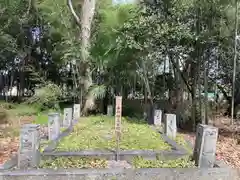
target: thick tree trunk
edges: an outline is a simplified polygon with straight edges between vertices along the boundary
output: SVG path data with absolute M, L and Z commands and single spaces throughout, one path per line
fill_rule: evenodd
M 83 4 L 82 5 L 81 24 L 81 32 L 82 50 L 81 48 L 82 54 L 82 60 L 84 64 L 85 62 L 86 67 L 84 83 L 84 90 L 87 95 L 85 99 L 86 99 L 83 110 L 83 114 L 87 114 L 88 111 L 93 109 L 95 104 L 95 100 L 93 96 L 89 91 L 89 89 L 93 84 L 92 78 L 92 74 L 89 65 L 90 67 L 89 58 L 90 39 L 91 31 L 91 27 L 92 21 L 94 17 L 95 10 L 96 0 L 84 0 Z
M 84 80 L 84 91 L 88 93 L 86 93 L 85 101 L 83 109 L 83 115 L 87 115 L 89 110 L 90 111 L 93 110 L 95 107 L 95 100 L 93 96 L 89 91 L 89 89 L 92 85 L 93 84 L 91 70 L 90 72 L 90 68 L 88 68 L 85 73 L 86 73 Z
M 92 75 L 90 67 L 89 53 L 90 43 L 91 27 L 95 12 L 96 0 L 83 0 L 81 10 L 81 17 L 78 17 L 78 16 L 73 7 L 72 1 L 68 0 L 68 6 L 72 14 L 76 21 L 76 22 L 80 29 L 81 52 L 81 60 L 77 62 L 77 67 L 78 65 L 79 72 L 84 71 L 83 77 L 80 77 L 84 79 L 83 80 L 79 80 L 79 85 L 80 87 L 82 83 L 84 87 L 84 94 L 86 94 L 84 106 L 83 111 L 83 115 L 88 113 L 88 111 L 93 109 L 95 104 L 95 100 L 93 96 L 89 91 L 89 89 L 93 84 Z

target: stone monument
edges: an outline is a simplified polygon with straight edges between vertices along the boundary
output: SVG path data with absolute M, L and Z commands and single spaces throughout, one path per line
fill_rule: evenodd
M 159 126 L 161 126 L 162 118 L 162 110 L 155 110 L 154 117 L 154 125 Z
M 73 118 L 75 121 L 79 119 L 80 117 L 80 110 L 81 112 L 80 104 L 74 104 L 73 111 Z
M 164 131 L 166 135 L 172 139 L 175 139 L 176 137 L 177 130 L 176 119 L 176 115 L 174 114 L 165 114 L 165 126 Z
M 107 108 L 107 115 L 109 116 L 113 116 L 113 106 L 112 105 L 108 105 Z
M 63 124 L 63 127 L 67 128 L 71 126 L 72 124 L 72 108 L 64 108 Z
M 207 125 L 199 124 L 197 128 L 195 144 L 193 156 L 195 161 L 195 163 L 198 167 L 203 168 L 211 168 L 214 166 L 215 162 L 216 145 L 217 141 L 218 133 L 218 128 L 211 126 Z
M 60 134 L 60 114 L 58 113 L 50 113 L 48 116 L 48 134 L 49 140 L 55 140 Z
M 23 169 L 31 167 L 32 168 L 38 167 L 38 166 L 40 162 L 40 125 L 32 124 L 25 124 L 27 125 L 23 125 L 20 132 L 20 143 L 18 153 L 18 168 Z

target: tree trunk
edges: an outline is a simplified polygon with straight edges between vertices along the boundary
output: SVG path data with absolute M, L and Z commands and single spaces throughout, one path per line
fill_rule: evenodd
M 207 60 L 204 64 L 204 122 L 203 120 L 204 124 L 208 124 L 208 64 Z
M 177 85 L 176 90 L 176 119 L 179 126 L 181 126 L 181 105 L 182 107 L 181 100 L 181 80 L 180 76 L 179 71 L 175 71 L 176 81 L 176 87 Z M 176 65 L 177 67 L 175 68 L 180 69 L 179 63 L 179 59 L 176 59 Z
M 79 72 L 80 72 L 84 71 L 82 79 L 83 80 L 79 79 L 79 86 L 83 85 L 84 94 L 86 94 L 83 112 L 84 115 L 87 115 L 88 111 L 93 109 L 95 104 L 95 100 L 93 96 L 89 91 L 89 89 L 92 85 L 93 84 L 92 75 L 90 67 L 89 52 L 90 44 L 91 26 L 94 16 L 95 12 L 96 0 L 83 0 L 81 10 L 81 17 L 79 18 L 73 7 L 72 1 L 68 0 L 68 6 L 74 18 L 75 18 L 76 22 L 80 29 L 81 52 L 81 60 L 77 62 L 77 64 Z
M 236 10 L 235 11 L 235 34 L 234 41 L 235 39 L 234 44 L 234 54 L 233 65 L 233 69 L 232 86 L 232 94 L 231 111 L 231 122 L 233 125 L 234 121 L 233 123 L 234 117 L 234 103 L 235 99 L 234 101 L 235 93 L 235 85 L 236 73 L 236 69 L 237 53 L 237 42 L 238 26 L 238 0 L 235 0 L 236 4 L 235 5 Z
M 82 5 L 81 24 L 81 32 L 82 50 L 81 48 L 82 54 L 82 61 L 85 63 L 86 67 L 84 82 L 84 90 L 87 94 L 86 99 L 83 110 L 83 114 L 86 114 L 88 110 L 92 110 L 93 109 L 95 104 L 95 100 L 92 94 L 90 92 L 89 94 L 89 89 L 92 85 L 93 84 L 92 75 L 90 68 L 89 58 L 90 38 L 91 30 L 91 26 L 95 11 L 96 0 L 84 0 L 83 4 Z
M 83 110 L 83 115 L 87 115 L 88 113 L 88 111 L 93 110 L 95 106 L 95 100 L 93 96 L 89 91 L 89 89 L 92 85 L 93 84 L 92 79 L 92 75 L 90 69 L 91 68 L 88 68 L 85 73 L 86 73 L 84 80 L 84 91 L 86 92 L 86 96 L 84 105 Z

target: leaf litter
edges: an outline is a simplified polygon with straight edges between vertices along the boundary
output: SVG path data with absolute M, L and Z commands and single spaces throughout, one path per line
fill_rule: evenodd
M 219 132 L 217 144 L 216 156 L 216 160 L 220 160 L 222 161 L 229 166 L 233 168 L 240 168 L 240 122 L 236 121 L 235 121 L 233 125 L 230 124 L 230 119 L 225 117 L 217 117 L 219 118 L 215 119 L 213 124 L 214 126 L 219 128 Z M 195 133 L 184 133 L 184 135 L 194 146 L 195 142 Z

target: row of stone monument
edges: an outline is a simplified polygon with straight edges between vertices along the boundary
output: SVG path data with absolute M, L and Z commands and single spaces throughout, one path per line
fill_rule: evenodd
M 211 126 L 202 124 L 198 124 L 197 129 L 195 143 L 193 151 L 193 159 L 194 159 L 197 166 L 203 168 L 209 168 L 214 167 L 215 163 L 216 151 L 216 146 L 218 135 L 218 128 Z M 164 131 L 165 135 L 173 139 L 175 139 L 177 134 L 177 128 L 176 115 L 174 114 L 165 114 L 163 117 L 162 110 L 155 110 L 154 115 L 154 125 L 159 126 L 163 125 L 162 124 L 162 116 L 164 119 Z
M 20 145 L 18 155 L 18 167 L 21 168 L 34 167 L 38 167 L 40 160 L 40 125 L 32 124 L 27 124 L 22 127 L 20 137 Z M 198 167 L 212 167 L 215 163 L 215 159 L 216 145 L 218 133 L 218 129 L 212 126 L 203 125 L 199 124 L 197 129 L 196 136 L 195 146 L 193 156 L 196 163 Z M 61 117 L 59 113 L 53 113 L 49 114 L 48 125 L 48 136 L 49 140 L 54 140 L 60 135 L 60 131 L 61 127 L 68 128 L 72 126 L 80 117 L 80 104 L 74 104 L 73 108 L 68 108 L 64 109 L 63 119 L 61 121 Z M 169 138 L 175 139 L 177 133 L 176 118 L 176 114 L 167 114 L 163 115 L 161 110 L 156 110 L 154 117 L 154 123 L 157 127 L 162 125 L 162 117 L 164 117 L 164 132 Z M 113 111 L 107 115 L 112 115 Z
M 20 133 L 20 144 L 18 152 L 18 168 L 36 167 L 39 165 L 40 161 L 40 125 L 36 124 L 26 124 L 22 126 Z M 48 116 L 48 140 L 52 141 L 57 139 L 59 136 L 61 132 L 61 128 L 70 128 L 80 117 L 80 104 L 75 104 L 74 103 L 73 108 L 66 108 L 65 107 L 63 116 L 62 118 L 60 113 L 50 113 Z
M 207 125 L 199 124 L 197 128 L 195 144 L 193 152 L 193 158 L 195 161 L 197 166 L 206 168 L 205 167 L 209 168 L 214 166 L 215 162 L 216 145 L 217 141 L 218 133 L 218 128 L 211 126 Z M 164 114 L 163 115 L 162 110 L 158 109 L 154 111 L 154 125 L 158 127 L 162 126 L 162 119 L 164 119 L 164 134 L 170 138 L 174 140 L 176 138 L 177 132 L 177 128 L 176 115 L 174 114 Z M 108 106 L 108 115 L 113 115 L 113 108 L 112 106 Z
M 165 114 L 165 126 L 164 131 L 167 136 L 173 139 L 177 138 L 176 137 L 177 132 L 176 119 L 176 115 L 174 114 Z M 161 126 L 162 124 L 162 116 L 163 118 L 162 110 L 155 110 L 154 115 L 154 125 L 157 126 Z M 113 107 L 112 105 L 108 105 L 107 110 L 107 114 L 108 116 L 112 116 L 114 115 L 113 112 Z

